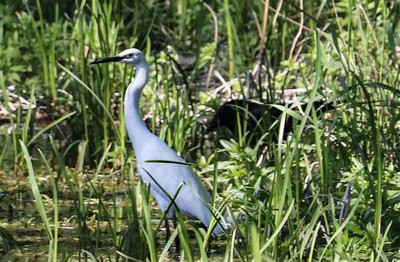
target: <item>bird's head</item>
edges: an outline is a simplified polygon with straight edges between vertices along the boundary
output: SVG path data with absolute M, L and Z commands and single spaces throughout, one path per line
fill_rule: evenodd
M 119 62 L 131 64 L 135 66 L 145 62 L 145 58 L 143 53 L 139 50 L 135 48 L 131 48 L 123 51 L 115 56 L 97 59 L 89 64 L 95 64 L 111 62 Z

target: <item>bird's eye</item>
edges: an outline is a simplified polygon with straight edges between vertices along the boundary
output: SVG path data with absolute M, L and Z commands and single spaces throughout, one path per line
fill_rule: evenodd
M 131 58 L 135 55 L 131 53 L 132 54 L 128 54 L 127 57 L 127 58 Z

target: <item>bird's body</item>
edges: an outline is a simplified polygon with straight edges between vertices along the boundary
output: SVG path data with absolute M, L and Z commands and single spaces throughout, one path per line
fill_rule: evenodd
M 150 190 L 152 195 L 160 207 L 161 211 L 165 212 L 169 206 L 167 217 L 172 217 L 177 208 L 184 214 L 193 218 L 199 219 L 205 226 L 209 227 L 214 215 L 211 210 L 211 197 L 199 179 L 181 157 L 163 141 L 158 137 L 149 131 L 144 122 L 140 113 L 140 98 L 142 91 L 148 80 L 148 65 L 143 54 L 138 50 L 133 48 L 124 51 L 114 57 L 97 60 L 92 63 L 113 62 L 122 62 L 132 64 L 136 67 L 136 75 L 126 90 L 124 102 L 126 127 L 136 156 L 138 172 L 144 182 L 150 186 Z M 213 235 L 218 235 L 224 231 L 222 224 L 218 223 L 213 230 Z M 171 206 L 171 199 L 175 200 Z

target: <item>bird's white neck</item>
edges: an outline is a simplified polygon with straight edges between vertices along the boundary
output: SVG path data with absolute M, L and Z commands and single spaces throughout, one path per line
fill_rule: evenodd
M 129 137 L 133 145 L 134 150 L 136 154 L 142 143 L 145 143 L 149 135 L 152 135 L 146 126 L 142 118 L 140 111 L 140 97 L 143 89 L 147 82 L 148 78 L 148 66 L 146 62 L 142 62 L 136 66 L 136 73 L 135 77 L 128 87 L 125 94 L 124 104 L 125 114 L 125 122 Z

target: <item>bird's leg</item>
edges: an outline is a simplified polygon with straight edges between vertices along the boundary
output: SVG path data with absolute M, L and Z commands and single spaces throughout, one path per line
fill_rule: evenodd
M 166 232 L 166 240 L 167 242 L 170 237 L 172 235 L 170 234 L 171 232 L 170 233 L 169 223 L 167 215 L 165 215 L 164 220 Z
M 179 254 L 180 250 L 180 240 L 178 235 L 175 240 L 175 245 L 176 253 Z M 175 231 L 177 228 L 177 221 L 175 213 L 175 211 L 172 216 L 172 220 Z
M 175 213 L 175 211 L 172 216 L 173 225 L 176 230 L 177 227 L 177 221 Z

